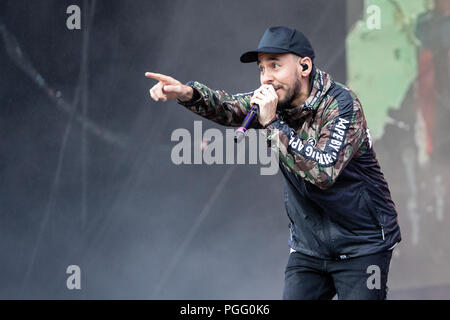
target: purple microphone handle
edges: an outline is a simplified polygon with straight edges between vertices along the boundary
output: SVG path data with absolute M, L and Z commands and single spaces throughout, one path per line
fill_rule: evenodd
M 259 106 L 257 104 L 253 104 L 250 110 L 247 114 L 241 126 L 235 131 L 235 135 L 234 139 L 236 143 L 240 142 L 244 137 L 248 128 L 254 119 L 258 112 L 258 110 Z

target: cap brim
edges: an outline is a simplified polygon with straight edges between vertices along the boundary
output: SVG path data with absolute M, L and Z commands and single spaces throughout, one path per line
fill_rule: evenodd
M 249 63 L 258 61 L 258 53 L 287 53 L 291 51 L 285 49 L 273 47 L 264 47 L 254 51 L 248 51 L 241 55 L 240 60 L 243 63 Z

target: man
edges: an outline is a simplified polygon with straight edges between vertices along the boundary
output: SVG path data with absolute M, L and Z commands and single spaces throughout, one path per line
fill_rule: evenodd
M 290 237 L 289 244 L 291 251 L 285 273 L 284 299 L 332 299 L 337 292 L 338 299 L 386 299 L 387 279 L 393 247 L 401 240 L 395 206 L 375 155 L 361 105 L 355 94 L 343 85 L 333 81 L 330 76 L 314 65 L 314 52 L 308 39 L 299 31 L 284 27 L 273 27 L 266 30 L 256 51 L 246 52 L 241 57 L 242 63 L 257 62 L 260 73 L 261 87 L 252 93 L 231 95 L 223 91 L 215 91 L 197 82 L 190 82 L 185 85 L 168 76 L 152 73 L 145 75 L 159 81 L 149 92 L 155 101 L 174 99 L 197 114 L 221 124 L 229 126 L 239 126 L 254 103 L 259 106 L 258 120 L 253 127 L 266 129 L 268 141 L 278 141 L 270 144 L 279 152 L 281 169 L 284 177 L 285 205 L 289 220 Z

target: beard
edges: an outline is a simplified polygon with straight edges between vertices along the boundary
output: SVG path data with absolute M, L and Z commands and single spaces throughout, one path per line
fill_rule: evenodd
M 279 100 L 277 105 L 277 109 L 282 110 L 286 109 L 290 109 L 294 107 L 292 104 L 295 99 L 299 96 L 301 88 L 300 80 L 299 79 L 298 74 L 296 74 L 295 81 L 294 85 L 290 87 L 287 91 L 286 97 L 282 100 Z

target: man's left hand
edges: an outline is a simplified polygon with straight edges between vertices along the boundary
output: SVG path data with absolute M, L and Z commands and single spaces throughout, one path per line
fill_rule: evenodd
M 262 126 L 264 126 L 276 118 L 276 112 L 278 101 L 278 97 L 275 90 L 272 85 L 263 85 L 255 91 L 250 101 L 250 104 L 258 104 L 259 108 L 258 120 Z

